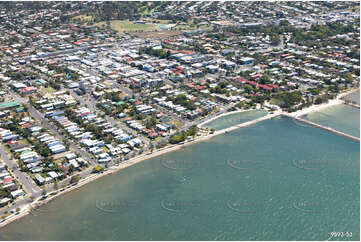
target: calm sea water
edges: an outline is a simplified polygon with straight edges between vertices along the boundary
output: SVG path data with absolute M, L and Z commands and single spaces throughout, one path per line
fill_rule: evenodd
M 210 122 L 205 124 L 204 127 L 213 128 L 217 130 L 225 129 L 226 128 L 249 121 L 259 118 L 263 116 L 267 115 L 267 112 L 263 110 L 250 110 L 252 111 L 247 111 L 239 113 L 236 113 L 220 117 Z
M 19 220 L 0 230 L 0 240 L 328 240 L 331 232 L 352 232 L 352 238 L 338 238 L 338 240 L 360 240 L 360 203 L 359 184 L 360 156 L 359 143 L 317 128 L 308 127 L 284 117 L 278 117 L 248 127 L 237 130 L 156 158 L 148 160 L 96 181 L 57 199 L 34 213 Z
M 320 111 L 311 113 L 303 117 L 316 123 L 321 124 L 325 126 L 331 127 L 339 131 L 358 137 L 360 137 L 360 110 L 354 107 L 349 106 L 341 104 L 341 105 L 332 106 L 324 109 Z

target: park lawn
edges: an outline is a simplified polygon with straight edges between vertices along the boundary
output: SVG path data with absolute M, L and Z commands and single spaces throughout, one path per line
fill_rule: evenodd
M 275 98 L 271 98 L 270 103 L 270 104 L 275 105 L 276 105 L 280 106 L 281 104 L 281 100 Z
M 144 31 L 148 31 L 155 30 L 157 29 L 155 24 L 135 24 L 130 21 L 124 20 L 114 20 L 109 22 L 112 29 L 117 31 L 120 32 L 125 32 Z M 105 21 L 94 24 L 94 26 L 96 26 L 101 27 L 106 26 L 106 22 L 103 22 Z

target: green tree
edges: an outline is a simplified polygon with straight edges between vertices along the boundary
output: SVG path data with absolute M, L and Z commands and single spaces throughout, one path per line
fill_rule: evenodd
M 323 102 L 322 99 L 323 98 L 317 97 L 315 101 L 315 104 L 321 104 Z
M 70 184 L 78 183 L 78 182 L 80 179 L 79 175 L 76 175 L 72 176 L 70 180 Z
M 58 190 L 58 183 L 56 179 L 54 181 L 53 188 L 54 190 Z
M 93 169 L 93 173 L 99 173 L 103 171 L 104 169 L 102 166 L 98 165 L 96 165 Z
M 147 120 L 146 124 L 146 128 L 150 129 L 155 127 L 157 123 L 157 119 L 153 116 L 151 118 Z
M 351 73 L 349 72 L 345 74 L 344 73 L 343 77 L 346 81 L 348 83 L 352 83 L 354 80 L 354 78 L 353 78 Z

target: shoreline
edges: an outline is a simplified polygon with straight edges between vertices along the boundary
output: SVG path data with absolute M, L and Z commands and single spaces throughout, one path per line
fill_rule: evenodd
M 292 113 L 289 113 L 289 116 L 295 117 L 297 118 L 308 114 L 314 112 L 321 110 L 325 108 L 344 103 L 344 101 L 345 100 L 341 99 L 355 92 L 360 90 L 359 87 L 357 87 L 342 93 L 338 94 L 336 98 L 328 101 L 327 103 L 323 103 L 318 105 L 313 105 L 309 107 L 297 111 Z
M 31 203 L 26 205 L 20 210 L 19 214 L 11 214 L 4 222 L 0 223 L 0 229 L 4 227 L 12 222 L 21 218 L 29 214 L 31 214 L 31 210 L 35 208 L 46 204 L 58 197 L 81 187 L 92 182 L 93 181 L 110 174 L 117 172 L 121 170 L 139 163 L 146 160 L 171 152 L 175 151 L 190 145 L 210 139 L 215 136 L 240 128 L 248 126 L 259 122 L 279 116 L 282 112 L 278 112 L 276 113 L 267 115 L 254 120 L 253 120 L 214 132 L 213 134 L 210 134 L 196 138 L 183 144 L 173 145 L 168 146 L 154 152 L 155 153 L 147 154 L 132 158 L 117 165 L 110 167 L 102 173 L 93 174 L 81 180 L 75 185 L 69 185 L 65 187 L 65 190 L 61 191 L 63 188 L 61 188 L 56 191 L 51 192 L 50 194 L 56 192 L 56 194 L 48 197 L 40 201 L 41 197 Z
M 240 113 L 252 111 L 260 111 L 264 109 L 247 109 L 245 110 L 239 110 L 223 113 L 214 117 L 212 117 L 212 118 L 197 125 L 199 127 L 201 127 L 208 123 L 221 117 L 230 115 Z
M 268 114 L 259 118 L 229 127 L 204 136 L 201 136 L 183 144 L 170 145 L 153 152 L 129 159 L 117 165 L 110 167 L 102 173 L 93 174 L 80 180 L 76 185 L 70 185 L 52 192 L 50 194 L 55 192 L 57 193 L 40 201 L 41 196 L 30 204 L 28 204 L 21 208 L 20 212 L 12 214 L 2 222 L 0 222 L 0 229 L 13 222 L 31 213 L 31 210 L 39 206 L 43 206 L 58 197 L 81 187 L 104 176 L 111 174 L 149 159 L 171 152 L 175 151 L 187 146 L 210 139 L 215 136 L 229 132 L 240 128 L 249 126 L 268 119 L 271 119 L 280 115 L 284 114 L 284 111 L 278 110 L 271 114 Z M 326 103 L 318 105 L 313 105 L 307 108 L 288 114 L 289 117 L 297 118 L 300 116 L 313 112 L 318 111 L 324 108 L 343 103 L 342 98 L 360 89 L 358 87 L 339 94 L 335 99 L 333 99 Z M 214 117 L 196 126 L 200 127 L 218 118 L 232 114 L 255 110 L 261 110 L 259 109 L 250 109 L 248 110 L 238 110 L 227 113 L 224 113 Z

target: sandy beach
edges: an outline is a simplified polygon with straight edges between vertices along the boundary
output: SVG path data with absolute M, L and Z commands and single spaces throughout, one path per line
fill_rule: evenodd
M 199 127 L 201 127 L 210 122 L 221 117 L 231 115 L 233 114 L 246 112 L 251 111 L 260 110 L 262 109 L 247 109 L 245 110 L 239 110 L 223 113 L 212 118 L 197 125 Z
M 194 138 L 194 139 L 183 144 L 174 145 L 170 145 L 154 152 L 145 154 L 132 158 L 117 165 L 108 168 L 102 173 L 94 174 L 82 179 L 75 185 L 69 185 L 65 187 L 51 193 L 57 192 L 56 194 L 43 200 L 38 199 L 27 205 L 21 208 L 19 214 L 13 214 L 7 217 L 5 221 L 0 222 L 0 228 L 30 213 L 32 209 L 45 204 L 58 197 L 66 193 L 77 189 L 97 179 L 134 165 L 148 159 L 162 155 L 202 141 L 207 140 L 215 136 L 229 132 L 236 129 L 249 126 L 256 123 L 282 115 L 284 112 L 280 110 L 275 112 L 251 121 L 246 122 L 224 129 L 216 131 L 214 133 Z M 338 95 L 336 99 L 331 100 L 327 103 L 313 106 L 286 115 L 288 116 L 293 117 L 298 117 L 324 108 L 342 103 L 341 98 L 359 89 L 357 88 Z M 251 110 L 238 110 L 236 111 L 222 114 L 217 116 L 198 125 L 200 127 L 206 123 L 223 116 L 229 115 L 235 113 L 245 112 Z
M 322 109 L 336 105 L 342 104 L 344 101 L 343 102 L 342 98 L 350 94 L 359 90 L 359 88 L 355 88 L 357 89 L 352 89 L 338 95 L 335 99 L 327 101 L 329 102 L 317 105 L 313 105 L 307 108 L 305 108 L 289 114 L 289 116 L 295 117 L 299 117 L 313 112 L 318 111 Z

